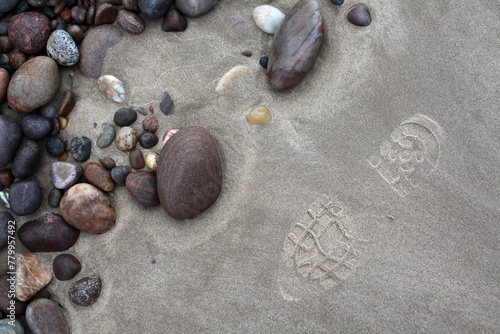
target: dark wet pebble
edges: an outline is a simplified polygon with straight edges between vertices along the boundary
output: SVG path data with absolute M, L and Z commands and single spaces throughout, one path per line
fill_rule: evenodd
M 96 275 L 92 275 L 81 279 L 75 282 L 70 286 L 69 293 L 70 300 L 75 304 L 81 306 L 87 306 L 91 305 L 96 302 L 101 293 L 102 283 L 100 277 Z
M 210 11 L 220 0 L 175 0 L 175 5 L 178 10 L 184 14 L 188 16 L 195 17 L 202 15 Z
M 43 116 L 43 117 L 51 119 L 56 117 L 58 109 L 57 108 L 55 105 L 48 105 L 40 110 L 40 115 Z
M 70 151 L 72 156 L 75 160 L 79 162 L 83 162 L 87 161 L 90 157 L 91 153 L 91 142 L 89 138 L 83 136 L 81 137 L 74 137 L 71 141 L 71 147 Z
M 245 51 L 241 52 L 242 55 L 246 57 L 250 57 L 252 56 L 252 52 L 250 51 Z
M 172 4 L 173 0 L 138 0 L 138 4 L 139 8 L 144 15 L 149 19 L 155 20 L 161 18 L 165 14 Z
M 36 141 L 32 140 L 28 140 L 23 142 L 21 146 L 18 150 L 12 164 L 11 169 L 13 176 L 18 179 L 23 179 L 29 176 L 34 174 L 40 164 L 41 152 L 40 146 Z
M 55 188 L 52 188 L 49 193 L 48 196 L 48 203 L 50 207 L 54 208 L 58 208 L 59 206 L 60 201 L 63 195 L 63 191 L 59 189 Z
M 153 147 L 158 143 L 159 139 L 156 135 L 150 132 L 144 132 L 140 134 L 138 138 L 138 141 L 141 146 L 146 149 L 149 149 Z
M 101 3 L 97 5 L 94 20 L 94 24 L 96 25 L 109 24 L 114 22 L 116 18 L 117 14 L 117 7 L 109 3 Z
M 161 24 L 161 29 L 166 32 L 169 32 L 174 31 L 178 32 L 186 30 L 188 23 L 186 19 L 179 11 L 174 8 L 170 8 L 165 15 Z
M 67 31 L 68 28 L 68 24 L 65 22 L 61 23 L 58 23 L 57 27 L 56 25 L 56 30 L 62 30 Z
M 0 36 L 3 36 L 7 35 L 8 31 L 8 22 L 2 21 L 4 22 L 0 22 Z
M 57 114 L 64 117 L 68 116 L 73 109 L 76 104 L 76 99 L 75 94 L 71 91 L 66 91 L 61 99 L 58 110 Z
M 127 176 L 126 183 L 126 187 L 131 196 L 139 203 L 145 207 L 152 207 L 157 206 L 160 204 L 158 196 L 157 187 L 157 183 L 155 174 L 151 172 L 133 172 Z
M 8 245 L 8 236 L 10 235 L 14 236 L 15 229 L 16 225 L 15 220 L 11 213 L 6 211 L 7 212 L 0 212 L 0 249 Z M 9 233 L 9 230 L 12 231 L 12 233 Z M 13 226 L 10 229 L 9 228 L 9 226 Z M 14 222 L 13 224 L 9 222 Z
M 23 138 L 22 130 L 21 126 L 13 119 L 9 116 L 5 115 L 0 115 L 0 168 L 1 168 L 8 164 L 14 157 L 17 150 L 21 144 L 22 136 Z
M 37 211 L 41 205 L 43 201 L 43 193 L 39 181 L 33 178 L 28 180 L 17 181 L 12 184 L 10 188 L 10 203 L 12 211 L 15 215 L 22 216 L 28 215 L 33 213 Z
M 0 13 L 6 13 L 10 11 L 15 8 L 15 6 L 21 1 L 19 0 L 3 0 L 1 1 L 0 2 Z
M 141 34 L 145 29 L 145 23 L 143 19 L 137 14 L 131 11 L 124 9 L 122 9 L 118 12 L 116 20 L 122 29 L 132 34 Z
M 73 7 L 71 10 L 71 15 L 73 19 L 76 24 L 82 24 L 85 22 L 87 14 L 87 10 L 85 6 L 81 5 L 80 5 Z
M 23 53 L 19 51 L 16 51 L 12 53 L 10 57 L 10 64 L 12 67 L 12 68 L 17 70 L 18 69 L 27 61 L 27 56 Z
M 52 120 L 51 118 L 52 125 L 52 129 L 50 133 L 49 132 L 49 136 L 55 136 L 59 133 L 60 127 L 60 123 L 58 118 L 53 118 Z
M 0 172 L 0 183 L 4 186 L 8 188 L 11 186 L 14 181 L 14 177 L 12 174 L 11 169 L 5 169 L 1 171 Z
M 132 172 L 132 168 L 128 166 L 118 166 L 114 168 L 113 168 L 111 172 L 111 176 L 113 180 L 116 184 L 121 186 L 125 186 L 127 176 Z
M 29 139 L 38 140 L 43 138 L 49 134 L 52 128 L 52 122 L 48 118 L 35 114 L 29 114 L 24 117 L 21 124 L 23 133 L 25 137 Z
M 160 109 L 164 115 L 169 115 L 173 114 L 175 110 L 175 106 L 173 101 L 171 97 L 168 93 L 169 92 L 164 91 L 161 96 L 160 99 Z
M 114 123 L 119 126 L 121 127 L 128 126 L 134 123 L 137 119 L 137 114 L 133 109 L 129 108 L 122 108 L 115 112 L 114 119 Z
M 75 43 L 78 44 L 83 40 L 84 34 L 83 30 L 82 29 L 79 25 L 69 25 L 67 28 L 67 30 L 68 34 L 72 37 Z
M 113 159 L 109 157 L 105 157 L 105 158 L 99 160 L 100 164 L 105 168 L 108 170 L 111 170 L 116 167 L 116 163 Z
M 65 151 L 65 144 L 63 140 L 59 137 L 54 137 L 47 138 L 46 144 L 46 148 L 48 153 L 54 157 L 58 157 L 62 155 Z
M 79 260 L 74 256 L 70 254 L 61 254 L 56 257 L 53 262 L 53 271 L 56 278 L 60 281 L 64 281 L 69 280 L 75 277 L 81 270 L 81 264 Z
M 268 62 L 268 57 L 264 56 L 260 58 L 259 63 L 263 68 L 267 70 Z
M 106 122 L 101 125 L 101 130 L 96 143 L 97 147 L 102 148 L 100 149 L 105 148 L 111 145 L 115 138 L 116 133 L 115 130 L 111 124 L 107 122 Z
M 122 0 L 122 3 L 125 9 L 137 12 L 139 11 L 138 0 Z
M 371 21 L 371 17 L 370 13 L 368 9 L 365 5 L 361 4 L 359 4 L 350 10 L 347 16 L 348 21 L 353 24 L 357 26 L 361 26 L 364 27 L 370 25 Z
M 344 0 L 331 0 L 332 4 L 336 5 L 337 6 L 341 6 L 344 2 Z
M 28 306 L 26 310 L 26 321 L 32 333 L 36 333 L 43 334 L 41 333 L 62 334 L 69 334 L 70 332 L 66 317 L 65 317 L 63 312 L 56 303 L 46 298 L 39 298 L 32 301 Z

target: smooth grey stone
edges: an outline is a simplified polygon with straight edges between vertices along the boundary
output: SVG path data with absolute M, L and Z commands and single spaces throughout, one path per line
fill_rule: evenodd
M 118 166 L 114 168 L 113 168 L 111 172 L 111 176 L 113 180 L 116 184 L 121 186 L 125 186 L 127 176 L 132 172 L 132 168 L 129 166 Z
M 40 115 L 46 118 L 51 119 L 55 118 L 57 115 L 57 107 L 54 105 L 48 105 L 40 110 Z
M 173 0 L 138 0 L 138 4 L 141 11 L 147 18 L 152 19 L 158 19 L 162 17 L 167 11 L 172 4 Z
M 122 108 L 115 112 L 114 119 L 114 123 L 120 127 L 129 126 L 134 123 L 137 119 L 137 114 L 133 109 L 129 108 Z
M 18 150 L 14 159 L 11 167 L 11 171 L 14 177 L 18 179 L 23 179 L 29 176 L 34 174 L 40 164 L 41 150 L 39 145 L 36 141 L 30 140 L 26 140 L 21 146 Z
M 105 148 L 111 145 L 115 138 L 116 132 L 112 125 L 110 123 L 106 122 L 104 123 L 103 123 L 101 127 L 101 131 L 98 137 L 96 145 L 100 148 Z
M 175 3 L 177 10 L 187 16 L 196 17 L 204 14 L 208 12 L 216 6 L 219 0 L 176 0 Z
M 0 54 L 0 65 L 5 65 L 10 64 L 10 59 L 8 55 L 6 54 Z M 1 49 L 0 51 L 1 53 Z
M 65 151 L 65 144 L 63 140 L 61 138 L 57 137 L 50 137 L 46 142 L 46 147 L 47 151 L 51 156 L 56 157 L 60 157 Z
M 15 215 L 22 216 L 29 215 L 37 211 L 40 207 L 43 201 L 43 193 L 40 184 L 36 179 L 32 178 L 27 180 L 17 181 L 12 184 L 10 188 L 10 198 L 9 200 L 12 211 Z
M 0 170 L 11 161 L 14 157 L 21 143 L 23 136 L 21 127 L 15 120 L 10 117 L 6 115 L 0 115 Z
M 55 188 L 52 188 L 49 193 L 48 196 L 48 203 L 50 207 L 54 208 L 58 208 L 59 206 L 60 201 L 63 195 L 63 191 L 59 189 Z
M 52 124 L 51 120 L 45 117 L 35 114 L 29 114 L 24 117 L 22 121 L 22 130 L 24 135 L 29 139 L 38 140 L 43 138 L 51 132 L 52 128 Z
M 46 333 L 55 334 L 69 334 L 69 327 L 66 319 L 61 309 L 51 300 L 44 298 L 40 298 L 32 301 L 27 307 L 25 317 L 29 327 L 34 334 L 42 334 Z
M 15 8 L 15 6 L 21 1 L 19 0 L 1 0 L 0 3 L 0 13 L 6 13 L 10 11 Z

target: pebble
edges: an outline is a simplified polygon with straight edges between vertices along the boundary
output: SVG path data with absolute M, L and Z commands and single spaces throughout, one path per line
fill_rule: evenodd
M 268 81 L 271 87 L 279 91 L 293 88 L 303 79 L 312 66 L 319 54 L 324 40 L 324 33 L 323 18 L 320 11 L 320 8 L 316 0 L 301 0 L 295 5 L 287 15 L 275 35 L 271 49 L 267 71 Z M 290 43 L 290 38 L 294 38 L 294 43 Z
M 87 9 L 85 6 L 81 5 L 76 5 L 78 6 L 74 6 L 71 10 L 71 16 L 77 25 L 78 24 L 82 24 L 85 22 L 87 15 Z
M 57 91 L 59 84 L 59 72 L 56 62 L 51 58 L 43 56 L 39 56 L 29 60 L 18 69 L 10 81 L 7 94 L 8 100 L 12 107 L 20 111 L 28 113 L 43 106 L 52 100 Z M 30 91 L 30 95 L 25 93 Z
M 0 23 L 0 36 L 4 36 L 8 34 L 8 22 L 2 21 Z M 0 13 L 2 12 L 1 9 L 2 8 L 1 6 L 3 5 L 0 5 Z M 9 2 L 9 0 L 5 1 L 8 2 Z
M 254 109 L 250 112 L 250 113 L 247 118 L 247 122 L 251 124 L 254 124 L 261 125 L 269 123 L 271 119 L 271 114 L 268 108 L 264 107 L 259 107 Z
M 99 160 L 99 161 L 103 167 L 110 171 L 114 168 L 116 167 L 116 163 L 113 159 L 109 157 L 105 157 L 105 158 Z
M 208 209 L 218 198 L 222 187 L 223 177 L 221 159 L 215 140 L 207 129 L 195 126 L 186 128 L 180 131 L 167 142 L 163 148 L 160 157 L 157 172 L 159 198 L 163 208 L 172 218 L 182 220 L 192 218 Z
M 268 57 L 264 56 L 260 58 L 259 63 L 263 68 L 267 70 L 268 62 Z
M 155 172 L 157 169 L 159 159 L 159 155 L 158 154 L 154 152 L 151 152 L 147 154 L 146 159 L 146 164 L 151 171 Z
M 160 109 L 162 113 L 166 115 L 170 115 L 174 113 L 175 109 L 175 106 L 173 101 L 171 97 L 168 93 L 169 92 L 164 91 L 161 95 L 160 100 Z
M 8 241 L 9 231 L 15 232 L 16 223 L 15 219 L 12 215 L 11 213 L 6 211 L 7 212 L 0 212 L 0 249 L 5 247 L 8 245 Z M 8 223 L 10 222 L 14 222 L 14 224 L 12 225 Z M 9 230 L 9 226 L 13 226 L 13 230 L 12 227 Z
M 252 56 L 252 52 L 250 51 L 242 51 L 241 54 L 246 57 L 250 57 Z
M 274 34 L 281 24 L 285 18 L 285 14 L 275 7 L 268 5 L 261 5 L 263 6 L 256 7 L 253 11 L 253 18 L 256 24 L 260 29 L 268 34 Z
M 154 173 L 150 172 L 144 172 L 133 172 L 128 175 L 126 179 L 126 187 L 128 191 L 135 200 L 140 204 L 145 207 L 154 207 L 160 204 L 158 196 L 157 187 L 157 183 L 156 178 Z
M 58 208 L 59 206 L 60 201 L 63 195 L 63 191 L 57 188 L 52 188 L 49 193 L 48 196 L 48 203 L 51 208 Z
M 34 7 L 44 6 L 46 4 L 46 0 L 27 0 L 28 4 L 29 4 Z
M 109 171 L 99 164 L 94 162 L 91 162 L 85 165 L 84 172 L 84 176 L 87 181 L 91 184 L 95 186 L 103 191 L 108 192 L 112 191 L 114 188 L 114 184 Z
M 122 3 L 125 9 L 137 12 L 139 11 L 138 0 L 122 0 Z
M 128 126 L 134 123 L 137 119 L 137 114 L 133 109 L 129 108 L 122 108 L 115 112 L 114 119 L 114 123 L 119 126 L 121 127 Z
M 93 4 L 88 8 L 87 14 L 86 21 L 88 25 L 94 25 L 95 12 L 96 8 Z
M 81 137 L 74 137 L 71 141 L 71 146 L 70 151 L 73 158 L 74 159 L 79 162 L 83 162 L 87 161 L 90 157 L 91 153 L 91 142 L 89 138 L 83 136 Z
M 13 322 L 11 319 L 7 318 L 5 319 L 0 320 L 0 333 L 5 334 L 25 334 L 24 329 L 21 322 L 20 321 L 16 319 Z
M 42 153 L 39 145 L 36 141 L 32 140 L 25 140 L 18 150 L 11 166 L 11 171 L 13 176 L 18 179 L 23 179 L 29 176 L 34 174 L 40 164 L 40 160 Z
M 170 7 L 173 1 L 174 0 L 139 0 L 138 5 L 140 10 L 146 18 L 154 20 L 161 18 L 166 12 Z
M 9 190 L 9 200 L 12 211 L 15 215 L 22 216 L 29 215 L 37 211 L 40 207 L 43 201 L 43 193 L 39 181 L 33 178 L 32 179 L 28 179 L 14 182 L 11 186 Z
M 145 167 L 145 161 L 142 153 L 139 149 L 135 148 L 129 152 L 129 159 L 131 167 L 135 169 L 141 169 Z
M 69 280 L 73 278 L 80 272 L 82 267 L 80 261 L 74 256 L 70 254 L 61 254 L 56 257 L 53 262 L 53 271 L 56 278 L 60 281 L 65 281 Z
M 10 285 L 12 281 L 7 281 L 11 279 L 14 280 L 16 276 L 7 274 L 2 274 L 4 275 L 0 275 L 0 311 L 7 314 L 10 314 L 10 310 L 8 309 L 11 304 L 10 303 L 11 298 L 9 298 L 10 290 Z M 25 312 L 25 310 L 28 304 L 27 302 L 18 300 L 17 298 L 12 298 L 15 302 L 14 314 L 19 315 Z
M 60 16 L 64 22 L 69 23 L 71 23 L 73 19 L 71 13 L 71 9 L 67 8 L 61 12 Z
M 135 130 L 133 128 L 129 127 L 123 127 L 117 132 L 116 137 L 116 144 L 118 148 L 122 151 L 129 151 L 133 149 L 136 145 L 137 143 L 137 134 Z
M 57 334 L 69 334 L 70 330 L 65 316 L 62 310 L 52 300 L 45 298 L 38 298 L 29 304 L 26 310 L 26 322 L 33 333 L 42 334 L 46 333 Z
M 4 102 L 7 92 L 8 86 L 10 79 L 9 73 L 6 69 L 2 68 L 0 68 L 0 104 Z
M 26 301 L 34 296 L 39 291 L 47 285 L 52 279 L 52 274 L 50 270 L 36 254 L 24 252 L 26 253 L 19 253 L 17 258 L 16 279 L 17 277 L 16 286 L 16 296 L 21 301 Z
M 7 13 L 13 9 L 14 9 L 16 5 L 21 1 L 19 0 L 2 0 L 0 3 L 0 13 Z
M 66 151 L 59 157 L 59 161 L 64 162 L 68 160 L 69 155 L 67 151 Z
M 12 53 L 10 57 L 10 64 L 12 68 L 17 70 L 18 69 L 27 61 L 27 55 L 20 51 L 16 51 Z
M 358 4 L 348 12 L 347 17 L 348 21 L 354 25 L 363 27 L 368 26 L 371 24 L 371 17 L 370 13 L 368 9 L 365 5 L 362 4 Z
M 337 6 L 341 6 L 344 2 L 344 0 L 331 0 L 332 3 Z
M 58 108 L 57 115 L 65 117 L 68 116 L 73 109 L 76 104 L 76 98 L 74 93 L 70 90 L 69 90 L 64 93 Z
M 121 41 L 123 34 L 119 28 L 108 24 L 95 27 L 86 34 L 80 46 L 80 57 L 79 66 L 82 74 L 87 77 L 96 79 L 100 77 L 102 68 L 106 54 L 109 48 L 117 44 Z
M 118 24 L 121 28 L 129 33 L 134 34 L 141 34 L 145 29 L 145 23 L 143 19 L 137 14 L 133 12 L 126 9 L 120 9 L 117 15 L 116 20 Z
M 14 46 L 9 37 L 7 36 L 1 36 L 0 39 L 0 48 L 4 54 L 12 51 L 14 47 Z M 6 56 L 8 57 L 7 54 Z
M 59 15 L 65 8 L 65 1 L 62 1 L 56 0 L 59 1 L 56 6 L 55 6 L 53 10 L 56 15 Z
M 99 88 L 102 93 L 111 101 L 118 103 L 122 103 L 127 99 L 127 94 L 124 87 L 122 82 L 114 76 L 110 75 L 104 75 L 98 79 Z
M 9 20 L 8 31 L 10 39 L 15 46 L 21 51 L 27 54 L 34 54 L 38 53 L 44 49 L 50 36 L 51 31 L 49 19 L 45 16 L 41 14 L 33 12 L 24 12 L 16 15 Z
M 81 166 L 70 163 L 58 161 L 59 162 L 53 162 L 51 166 L 51 177 L 55 187 L 63 190 L 68 188 L 72 186 L 78 182 L 83 173 L 83 170 Z
M 65 149 L 65 145 L 64 141 L 60 138 L 55 136 L 48 138 L 46 142 L 46 149 L 49 154 L 54 157 L 58 157 L 62 155 L 64 153 Z
M 0 172 L 0 183 L 4 186 L 8 188 L 11 186 L 14 181 L 14 177 L 12 174 L 11 169 L 5 169 L 1 171 Z
M 111 176 L 113 180 L 116 184 L 121 186 L 125 186 L 127 176 L 132 172 L 132 168 L 128 166 L 118 166 L 114 168 L 113 168 L 111 172 Z
M 159 139 L 156 135 L 150 132 L 144 132 L 140 134 L 138 138 L 138 141 L 141 146 L 146 149 L 149 149 L 153 147 L 158 143 Z
M 102 287 L 102 283 L 100 277 L 96 275 L 92 275 L 81 279 L 73 283 L 70 287 L 69 292 L 70 301 L 79 306 L 89 306 L 96 302 L 101 292 Z
M 60 129 L 63 130 L 67 127 L 68 123 L 68 122 L 67 118 L 60 116 L 58 116 L 57 119 L 58 120 Z
M 168 140 L 176 133 L 180 131 L 179 129 L 169 129 L 164 135 L 162 142 L 162 148 Z
M 117 7 L 109 3 L 105 2 L 97 5 L 94 20 L 94 24 L 96 25 L 109 24 L 114 22 L 116 18 L 117 14 Z
M 188 23 L 186 19 L 179 11 L 172 7 L 166 13 L 161 24 L 161 29 L 166 32 L 170 32 L 174 31 L 179 32 L 187 30 Z
M 208 12 L 215 7 L 219 0 L 175 0 L 175 5 L 178 10 L 182 13 L 188 16 L 194 17 L 202 15 Z
M 79 237 L 80 231 L 71 226 L 63 219 L 61 215 L 54 213 L 49 213 L 37 219 L 24 223 L 19 229 L 17 234 L 20 241 L 30 252 L 59 252 L 64 251 L 72 247 L 77 241 Z
M 58 110 L 56 106 L 54 105 L 45 105 L 40 111 L 40 115 L 46 118 L 51 119 L 55 118 L 57 115 Z
M 21 126 L 13 119 L 9 116 L 5 115 L 0 115 L 0 169 L 9 163 L 14 157 L 16 153 L 18 148 L 20 147 L 23 136 Z M 3 184 L 7 187 L 9 186 Z
M 227 73 L 225 73 L 218 83 L 215 92 L 220 96 L 227 94 L 233 82 L 245 76 L 249 75 L 252 71 L 249 67 L 238 65 L 229 70 Z
M 97 147 L 101 148 L 102 149 L 107 147 L 111 145 L 115 138 L 116 133 L 115 130 L 111 124 L 107 122 L 106 122 L 101 125 L 101 130 L 96 143 Z
M 10 209 L 10 200 L 9 189 L 5 189 L 1 191 L 0 192 L 0 204 L 2 204 L 5 208 Z
M 155 133 L 156 133 L 159 127 L 159 123 L 156 117 L 152 116 L 147 116 L 143 121 L 143 129 L 148 132 Z
M 83 40 L 84 34 L 82 28 L 78 25 L 68 25 L 68 27 L 66 30 L 67 32 L 72 38 L 75 43 L 78 44 Z
M 108 231 L 115 225 L 116 219 L 115 209 L 108 197 L 96 187 L 89 184 L 81 183 L 73 186 L 65 193 L 60 203 L 59 208 L 64 219 L 72 226 L 84 232 L 92 234 L 102 234 Z
M 78 63 L 80 57 L 80 53 L 78 48 L 75 42 L 69 33 L 63 30 L 58 29 L 53 32 L 48 40 L 47 45 L 47 54 L 59 64 L 63 66 L 70 66 L 74 65 Z
M 0 54 L 0 65 L 9 65 L 10 63 L 10 59 L 8 55 L 6 54 Z M 0 47 L 0 53 L 1 51 L 1 45 Z
M 22 130 L 25 137 L 29 139 L 38 140 L 43 138 L 49 134 L 52 129 L 52 124 L 51 120 L 45 117 L 35 114 L 29 114 L 24 117 L 21 124 Z

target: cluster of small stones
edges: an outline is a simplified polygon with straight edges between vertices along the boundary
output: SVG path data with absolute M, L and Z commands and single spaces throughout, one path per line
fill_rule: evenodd
M 116 222 L 116 211 L 108 195 L 118 186 L 125 186 L 133 199 L 143 207 L 161 206 L 171 217 L 181 220 L 193 218 L 208 209 L 217 199 L 222 188 L 222 164 L 216 143 L 209 131 L 201 127 L 166 130 L 160 140 L 158 119 L 143 108 L 120 107 L 110 120 L 101 124 L 101 131 L 95 142 L 99 149 L 105 149 L 114 143 L 118 149 L 129 156 L 129 166 L 117 166 L 113 158 L 107 157 L 95 162 L 88 162 L 92 155 L 92 140 L 85 136 L 66 138 L 60 133 L 66 129 L 78 98 L 72 90 L 71 77 L 60 80 L 59 68 L 78 64 L 81 74 L 96 81 L 103 96 L 116 103 L 126 103 L 127 95 L 124 83 L 113 75 L 101 73 L 107 50 L 120 41 L 124 33 L 141 34 L 146 28 L 145 18 L 154 20 L 162 18 L 161 30 L 181 32 L 188 28 L 188 17 L 197 17 L 213 9 L 220 0 L 125 0 L 108 2 L 83 0 L 1 0 L 0 5 L 0 104 L 8 100 L 9 107 L 24 115 L 21 123 L 6 115 L 0 115 L 0 204 L 13 212 L 0 212 L 0 248 L 6 247 L 8 235 L 16 235 L 28 252 L 17 254 L 17 266 L 9 269 L 16 272 L 16 315 L 24 314 L 23 323 L 36 333 L 69 333 L 69 327 L 63 312 L 45 288 L 53 278 L 63 281 L 74 279 L 81 272 L 82 266 L 79 260 L 71 254 L 57 254 L 50 268 L 35 252 L 65 252 L 75 245 L 81 233 L 102 234 L 112 229 Z M 277 91 L 291 89 L 299 84 L 311 68 L 320 51 L 324 38 L 323 18 L 316 0 L 301 0 L 286 14 L 266 4 L 253 9 L 253 20 L 264 33 L 275 35 L 269 55 L 260 58 L 259 63 L 266 70 L 270 86 Z M 25 223 L 16 231 L 16 217 L 36 213 L 44 199 L 41 184 L 35 177 L 44 148 L 48 155 L 56 159 L 51 166 L 52 189 L 48 193 L 47 203 L 59 212 L 50 213 Z M 76 305 L 89 306 L 97 301 L 102 288 L 101 277 L 90 273 L 71 284 L 68 293 L 69 300 Z M 251 68 L 236 65 L 220 79 L 215 92 L 220 96 L 228 94 L 234 81 L 252 72 Z M 347 20 L 354 25 L 364 27 L 371 23 L 370 11 L 360 3 L 348 11 Z M 271 111 L 262 105 L 250 111 L 246 119 L 249 124 L 263 125 L 271 122 Z M 0 311 L 10 315 L 9 274 L 0 275 Z M 175 112 L 174 102 L 167 92 L 161 92 L 159 110 L 167 116 Z M 134 127 L 139 115 L 144 116 L 140 135 Z M 16 320 L 14 333 L 23 333 L 23 324 Z M 204 193 L 203 204 L 192 193 Z M 334 5 L 341 6 L 344 0 L 331 0 Z M 301 43 L 286 43 L 292 36 Z M 252 51 L 243 51 L 242 56 L 251 57 Z M 52 102 L 62 92 L 58 105 Z M 148 152 L 144 154 L 137 144 Z M 0 319 L 0 332 L 4 323 Z M 148 109 L 154 114 L 153 106 Z

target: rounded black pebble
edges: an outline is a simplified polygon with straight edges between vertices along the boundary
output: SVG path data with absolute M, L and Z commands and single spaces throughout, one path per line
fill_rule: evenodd
M 49 134 L 52 129 L 52 124 L 51 120 L 42 116 L 35 114 L 29 114 L 24 117 L 21 125 L 24 136 L 29 139 L 38 140 L 43 138 Z
M 144 132 L 140 134 L 138 138 L 139 143 L 143 148 L 148 149 L 152 148 L 153 147 L 158 143 L 159 139 L 156 135 L 150 132 Z
M 1 212 L 0 215 L 0 248 L 2 248 L 8 245 L 9 225 L 13 225 L 14 227 L 14 231 L 12 231 L 12 235 L 14 235 L 16 223 L 15 219 L 10 212 Z M 9 224 L 9 222 L 13 222 L 13 224 Z
M 56 257 L 53 262 L 53 271 L 55 276 L 58 280 L 63 281 L 69 280 L 73 278 L 80 272 L 82 267 L 80 261 L 74 256 L 70 254 L 61 254 Z
M 96 302 L 100 294 L 102 286 L 101 279 L 96 275 L 91 275 L 75 282 L 70 286 L 69 293 L 70 300 L 75 304 L 81 306 L 89 306 Z
M 121 186 L 125 186 L 127 176 L 132 172 L 132 168 L 129 166 L 118 166 L 114 168 L 113 168 L 111 172 L 111 176 L 113 180 L 116 184 Z
M 337 6 L 341 6 L 344 2 L 344 0 L 331 0 L 332 3 Z
M 52 188 L 49 193 L 48 196 L 48 203 L 50 207 L 54 208 L 58 208 L 59 206 L 60 201 L 63 195 L 63 191 L 59 189 L 55 188 Z
M 0 169 L 2 169 L 14 158 L 17 151 L 21 144 L 23 136 L 21 126 L 13 119 L 9 116 L 5 115 L 0 115 Z
M 361 26 L 364 27 L 370 25 L 371 21 L 371 17 L 370 13 L 368 9 L 365 5 L 361 4 L 359 4 L 350 10 L 347 16 L 348 21 L 353 24 L 357 26 Z
M 43 194 L 42 189 L 38 181 L 33 178 L 29 179 L 15 182 L 11 185 L 10 190 L 10 198 L 9 200 L 12 212 L 16 215 L 23 216 L 31 214 L 37 211 L 40 207 L 43 201 Z
M 71 146 L 70 151 L 73 158 L 74 159 L 79 162 L 83 162 L 87 161 L 90 157 L 91 153 L 91 142 L 89 138 L 83 136 L 81 137 L 74 137 L 71 141 Z
M 14 159 L 11 167 L 11 171 L 14 177 L 18 179 L 23 179 L 35 173 L 35 172 L 40 164 L 41 151 L 40 147 L 36 141 L 32 140 L 28 140 L 23 142 L 21 146 L 18 150 Z
M 63 140 L 61 138 L 57 137 L 50 137 L 46 142 L 46 147 L 47 151 L 50 155 L 54 157 L 58 157 L 62 155 L 65 151 L 65 144 Z
M 114 116 L 114 120 L 115 124 L 121 127 L 126 126 L 128 126 L 134 123 L 137 119 L 137 114 L 133 109 L 129 108 L 121 108 L 116 112 Z
M 268 57 L 265 56 L 260 58 L 259 63 L 263 68 L 267 70 L 268 62 Z
M 47 135 L 52 136 L 56 136 L 59 132 L 60 128 L 60 124 L 58 119 L 57 118 L 53 118 L 52 120 L 51 118 L 52 125 L 52 129 L 50 133 Z
M 57 107 L 54 105 L 44 107 L 40 112 L 40 115 L 47 118 L 52 119 L 56 117 L 57 115 Z

